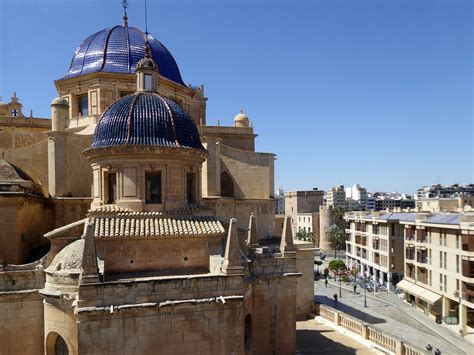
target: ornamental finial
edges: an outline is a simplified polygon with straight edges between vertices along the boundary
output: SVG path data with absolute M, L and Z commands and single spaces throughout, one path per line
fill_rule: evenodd
M 123 23 L 124 27 L 128 27 L 128 19 L 127 12 L 128 4 L 128 0 L 122 0 L 122 6 L 124 10 Z

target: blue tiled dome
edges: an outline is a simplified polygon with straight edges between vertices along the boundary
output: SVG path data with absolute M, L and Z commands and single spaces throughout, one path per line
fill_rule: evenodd
M 127 73 L 134 74 L 137 62 L 144 57 L 145 35 L 140 29 L 133 27 L 115 26 L 115 27 L 104 29 L 86 38 L 75 52 L 68 71 L 64 78 L 68 78 L 93 72 L 98 72 Z M 161 75 L 179 84 L 184 85 L 177 65 L 172 55 L 162 43 L 148 35 L 148 39 L 150 44 L 152 58 L 158 66 Z
M 103 114 L 98 123 L 95 131 L 91 148 L 98 148 L 120 146 L 155 146 L 191 148 L 204 150 L 200 138 L 198 130 L 192 118 L 176 103 L 155 93 L 140 92 L 123 97 L 111 105 Z

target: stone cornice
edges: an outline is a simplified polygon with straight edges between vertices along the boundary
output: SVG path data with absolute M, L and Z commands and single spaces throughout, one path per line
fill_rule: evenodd
M 172 147 L 150 146 L 113 146 L 115 147 L 93 148 L 89 148 L 83 151 L 89 161 L 90 160 L 98 158 L 109 157 L 114 155 L 119 156 L 129 155 L 135 159 L 139 159 L 141 155 L 158 155 L 163 158 L 190 157 L 205 160 L 209 154 L 206 150 L 202 150 L 191 148 Z

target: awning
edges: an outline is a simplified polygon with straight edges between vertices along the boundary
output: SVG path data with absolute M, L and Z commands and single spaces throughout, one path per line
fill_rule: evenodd
M 397 287 L 431 304 L 433 304 L 439 300 L 442 296 L 436 293 L 422 287 L 409 281 L 404 279 L 397 284 Z
M 432 304 L 436 303 L 442 296 L 436 293 L 426 289 L 424 289 L 424 290 L 419 297 L 423 299 L 429 303 Z
M 397 283 L 396 287 L 402 289 L 404 291 L 409 292 L 412 286 L 414 286 L 414 284 L 404 279 Z

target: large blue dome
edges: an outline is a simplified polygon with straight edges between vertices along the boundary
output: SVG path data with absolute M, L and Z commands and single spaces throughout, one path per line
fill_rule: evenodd
M 68 78 L 93 72 L 106 72 L 134 74 L 137 62 L 144 57 L 145 38 L 146 34 L 136 27 L 115 26 L 115 27 L 104 29 L 86 38 L 75 52 L 68 71 L 64 78 Z M 163 44 L 150 35 L 148 35 L 152 58 L 158 66 L 161 75 L 179 84 L 184 85 L 177 65 L 172 55 Z
M 204 150 L 198 130 L 192 118 L 176 103 L 155 93 L 139 92 L 122 98 L 113 103 L 103 114 L 96 127 L 91 148 L 99 148 L 121 146 L 155 146 L 189 148 Z

